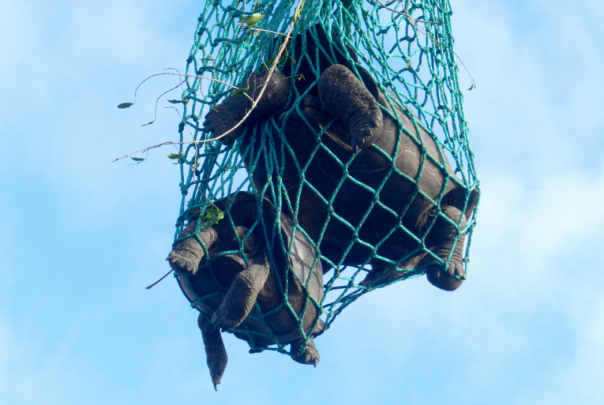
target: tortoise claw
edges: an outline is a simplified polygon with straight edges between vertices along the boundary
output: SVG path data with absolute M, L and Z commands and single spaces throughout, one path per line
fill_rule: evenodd
M 433 265 L 429 266 L 426 272 L 427 276 L 429 282 L 438 288 L 447 291 L 453 291 L 460 287 L 464 280 L 460 275 L 460 278 L 451 276 L 449 272 L 454 265 L 449 266 L 449 271 L 444 271 L 441 265 Z
M 227 330 L 233 329 L 240 325 L 248 314 L 236 313 L 241 311 L 237 311 L 231 310 L 222 305 L 221 304 L 212 317 L 211 322 L 214 328 L 222 330 L 223 332 Z
M 462 280 L 466 280 L 466 273 L 463 264 L 459 264 L 458 262 L 455 267 L 455 275 L 462 279 Z
M 301 364 L 313 365 L 315 367 L 317 366 L 320 360 L 320 355 L 314 343 L 313 339 L 310 340 L 306 346 L 304 352 L 300 353 L 302 349 L 304 342 L 303 338 L 291 343 L 291 356 L 293 360 Z
M 466 274 L 462 264 L 458 263 L 450 263 L 450 264 L 447 271 L 448 275 L 452 277 L 456 277 L 456 276 L 463 280 L 466 280 Z
M 378 139 L 381 134 L 382 128 L 381 120 L 379 120 L 375 117 L 367 117 L 367 122 L 362 124 L 360 128 L 353 132 L 351 143 L 351 148 L 355 154 L 359 149 L 362 150 L 370 146 Z

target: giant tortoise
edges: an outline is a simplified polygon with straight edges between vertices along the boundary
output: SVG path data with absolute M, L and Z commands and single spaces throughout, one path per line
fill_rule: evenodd
M 320 307 L 323 296 L 323 276 L 320 259 L 316 258 L 313 246 L 300 231 L 294 231 L 291 219 L 282 213 L 278 218 L 271 202 L 264 198 L 260 211 L 254 194 L 242 191 L 212 204 L 228 215 L 216 224 L 206 227 L 198 220 L 200 211 L 193 211 L 188 226 L 181 232 L 181 241 L 175 244 L 167 260 L 176 273 L 180 286 L 192 305 L 200 311 L 198 321 L 207 354 L 207 361 L 214 387 L 219 384 L 227 363 L 227 357 L 220 331 L 228 330 L 251 345 L 251 352 L 258 352 L 273 344 L 291 344 L 291 357 L 299 363 L 317 365 L 320 358 L 312 337 L 322 331 L 323 323 L 320 318 Z M 194 235 L 199 227 L 198 240 Z
M 204 129 L 216 137 L 228 133 L 221 140 L 228 145 L 244 133 L 239 148 L 257 191 L 266 189 L 265 184 L 275 178 L 281 181 L 292 205 L 283 207 L 290 216 L 296 215 L 300 225 L 319 247 L 321 255 L 335 265 L 371 265 L 372 270 L 361 284 L 379 287 L 401 276 L 401 270 L 424 266 L 430 282 L 441 289 L 452 291 L 459 287 L 465 278 L 463 255 L 466 227 L 478 200 L 478 188 L 468 188 L 455 174 L 444 151 L 409 109 L 405 110 L 389 101 L 394 98 L 392 93 L 385 94 L 370 74 L 359 64 L 357 56 L 334 35 L 331 40 L 320 24 L 297 35 L 284 67 L 270 75 L 268 71 L 253 72 L 243 87 L 248 86 L 247 94 L 229 96 L 206 115 Z M 266 83 L 264 95 L 241 127 L 226 133 L 242 119 L 251 107 L 250 97 L 255 98 Z M 270 143 L 274 151 L 273 155 L 264 151 Z M 316 40 L 309 33 L 315 31 Z

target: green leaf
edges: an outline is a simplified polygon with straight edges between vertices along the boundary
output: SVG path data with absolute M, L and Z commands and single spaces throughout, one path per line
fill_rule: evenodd
M 249 28 L 250 28 L 261 20 L 262 20 L 263 16 L 261 13 L 253 13 L 253 14 L 243 18 L 240 20 L 240 24 L 246 24 L 248 29 Z
M 131 158 L 132 160 L 136 162 L 141 162 L 145 160 L 144 158 L 132 157 Z
M 221 210 L 208 208 L 206 210 L 204 215 L 200 215 L 200 219 L 205 222 L 204 223 L 204 227 L 202 228 L 207 228 L 216 224 L 221 220 L 224 218 L 224 214 Z
M 300 16 L 305 4 L 305 2 L 302 2 L 302 3 L 298 9 L 296 11 L 293 18 L 293 19 L 295 25 Z
M 273 64 L 275 60 L 275 58 L 273 58 L 269 60 L 265 62 L 264 62 L 261 68 L 264 69 L 269 69 Z
M 118 108 L 121 109 L 125 109 L 130 107 L 134 104 L 132 103 L 122 103 L 118 105 Z
M 225 218 L 224 217 L 224 213 L 221 210 L 217 209 L 206 209 L 206 216 L 208 216 L 212 218 L 221 219 Z
M 186 101 L 180 100 L 168 100 L 169 103 L 175 104 L 186 103 Z
M 245 88 L 240 88 L 236 90 L 234 90 L 231 94 L 231 96 L 235 96 L 243 94 L 247 91 L 249 90 L 249 86 Z
M 174 160 L 180 159 L 184 157 L 183 153 L 182 151 L 177 154 L 172 153 L 168 154 L 167 155 L 168 158 Z
M 476 89 L 476 85 L 477 84 L 473 83 L 472 84 L 468 90 L 470 91 L 474 89 Z

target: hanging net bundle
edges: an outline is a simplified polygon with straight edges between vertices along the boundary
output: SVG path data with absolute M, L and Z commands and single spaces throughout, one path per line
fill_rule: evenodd
M 426 274 L 431 282 L 442 289 L 455 290 L 465 277 L 479 191 L 463 110 L 451 30 L 451 8 L 448 0 L 302 0 L 208 0 L 201 14 L 186 69 L 183 120 L 179 129 L 182 203 L 176 231 L 175 245 L 191 238 L 202 245 L 205 253 L 196 275 L 177 273 L 180 285 L 192 306 L 211 318 L 227 294 L 237 272 L 246 269 L 262 273 L 263 265 L 271 270 L 246 321 L 228 331 L 249 342 L 252 351 L 273 350 L 289 353 L 285 345 L 301 337 L 305 343 L 329 327 L 340 312 L 363 294 L 399 281 Z M 215 117 L 222 117 L 222 123 L 241 124 L 219 140 Z

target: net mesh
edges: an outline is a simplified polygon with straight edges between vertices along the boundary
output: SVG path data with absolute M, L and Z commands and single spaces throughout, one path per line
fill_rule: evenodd
M 234 90 L 231 86 L 240 86 L 266 63 L 270 65 L 293 20 L 292 39 L 304 32 L 301 49 L 295 50 L 291 40 L 287 49 L 288 77 L 295 82 L 302 59 L 306 59 L 319 78 L 319 52 L 332 56 L 334 51 L 315 46 L 309 53 L 309 42 L 320 43 L 318 24 L 349 62 L 355 74 L 362 67 L 374 77 L 389 106 L 404 111 L 418 130 L 426 131 L 451 164 L 454 174 L 448 174 L 443 183 L 454 182 L 468 191 L 463 204 L 467 205 L 470 192 L 478 187 L 462 104 L 463 97 L 458 85 L 458 73 L 451 30 L 451 8 L 448 0 L 347 1 L 331 0 L 304 0 L 303 4 L 286 0 L 208 0 L 200 16 L 186 70 L 183 120 L 179 129 L 181 139 L 180 184 L 182 199 L 175 237 L 176 242 L 191 212 L 204 212 L 214 202 L 243 190 L 252 192 L 261 200 L 264 196 L 272 202 L 278 215 L 292 216 L 294 232 L 306 234 L 297 217 L 305 214 L 299 203 L 305 187 L 327 209 L 325 221 L 337 220 L 350 230 L 352 237 L 342 258 L 353 249 L 368 248 L 372 253 L 361 263 L 347 266 L 343 258 L 337 263 L 322 255 L 324 268 L 333 267 L 332 273 L 326 273 L 323 297 L 314 297 L 303 280 L 296 278 L 306 291 L 307 305 L 298 312 L 289 305 L 287 287 L 282 288 L 283 304 L 301 324 L 308 304 L 319 306 L 326 327 L 330 326 L 341 311 L 362 295 L 391 283 L 424 274 L 426 269 L 421 267 L 403 269 L 395 280 L 366 286 L 359 283 L 371 267 L 369 262 L 376 258 L 396 265 L 409 258 L 416 250 L 427 249 L 421 235 L 415 235 L 399 221 L 393 221 L 391 231 L 378 243 L 363 240 L 358 232 L 373 209 L 382 208 L 400 219 L 404 212 L 394 212 L 380 200 L 380 194 L 390 176 L 398 175 L 417 185 L 424 164 L 412 178 L 399 170 L 395 163 L 397 151 L 382 154 L 391 164 L 377 185 L 372 186 L 350 173 L 355 155 L 346 160 L 336 154 L 322 142 L 327 128 L 315 132 L 317 144 L 304 159 L 298 159 L 292 146 L 283 135 L 290 115 L 300 114 L 303 98 L 311 92 L 315 83 L 304 89 L 292 86 L 285 119 L 273 116 L 245 128 L 245 137 L 252 140 L 244 144 L 240 139 L 231 146 L 224 146 L 220 140 L 198 143 L 185 142 L 206 141 L 212 136 L 202 128 L 203 117 Z M 343 192 L 345 182 L 373 195 L 365 215 L 353 225 L 331 208 L 338 193 Z M 304 175 L 311 160 L 321 154 L 330 156 L 339 168 L 336 174 L 338 185 L 333 195 L 325 196 Z M 380 257 L 380 244 L 395 232 L 402 232 L 417 242 L 417 249 L 399 257 Z M 267 346 L 254 343 L 259 336 L 274 342 L 267 349 L 287 353 L 285 346 L 267 327 L 261 332 L 243 326 L 233 332 L 245 338 L 253 349 L 262 350 Z M 288 190 L 283 183 L 285 160 L 296 166 L 301 186 Z M 467 266 L 472 232 L 476 222 L 475 213 L 460 232 L 467 232 L 464 261 Z M 259 164 L 267 174 L 265 185 L 254 184 L 251 175 Z M 325 223 L 319 235 L 309 238 L 319 253 L 327 227 Z M 263 18 L 251 27 L 241 24 L 240 19 L 258 13 Z M 280 239 L 271 247 L 289 253 L 291 241 Z M 266 315 L 256 307 L 250 316 L 262 323 Z M 438 208 L 444 195 L 444 190 L 435 198 L 424 195 Z M 188 297 L 196 308 L 209 297 Z M 235 227 L 227 204 L 223 221 L 229 221 Z M 302 335 L 309 340 L 309 331 L 299 326 Z M 204 225 L 203 215 L 198 221 L 198 232 Z M 419 149 L 426 155 L 426 148 L 419 139 Z M 414 194 L 423 194 L 417 186 Z M 243 243 L 238 252 L 243 255 Z M 302 10 L 294 17 L 296 8 Z

